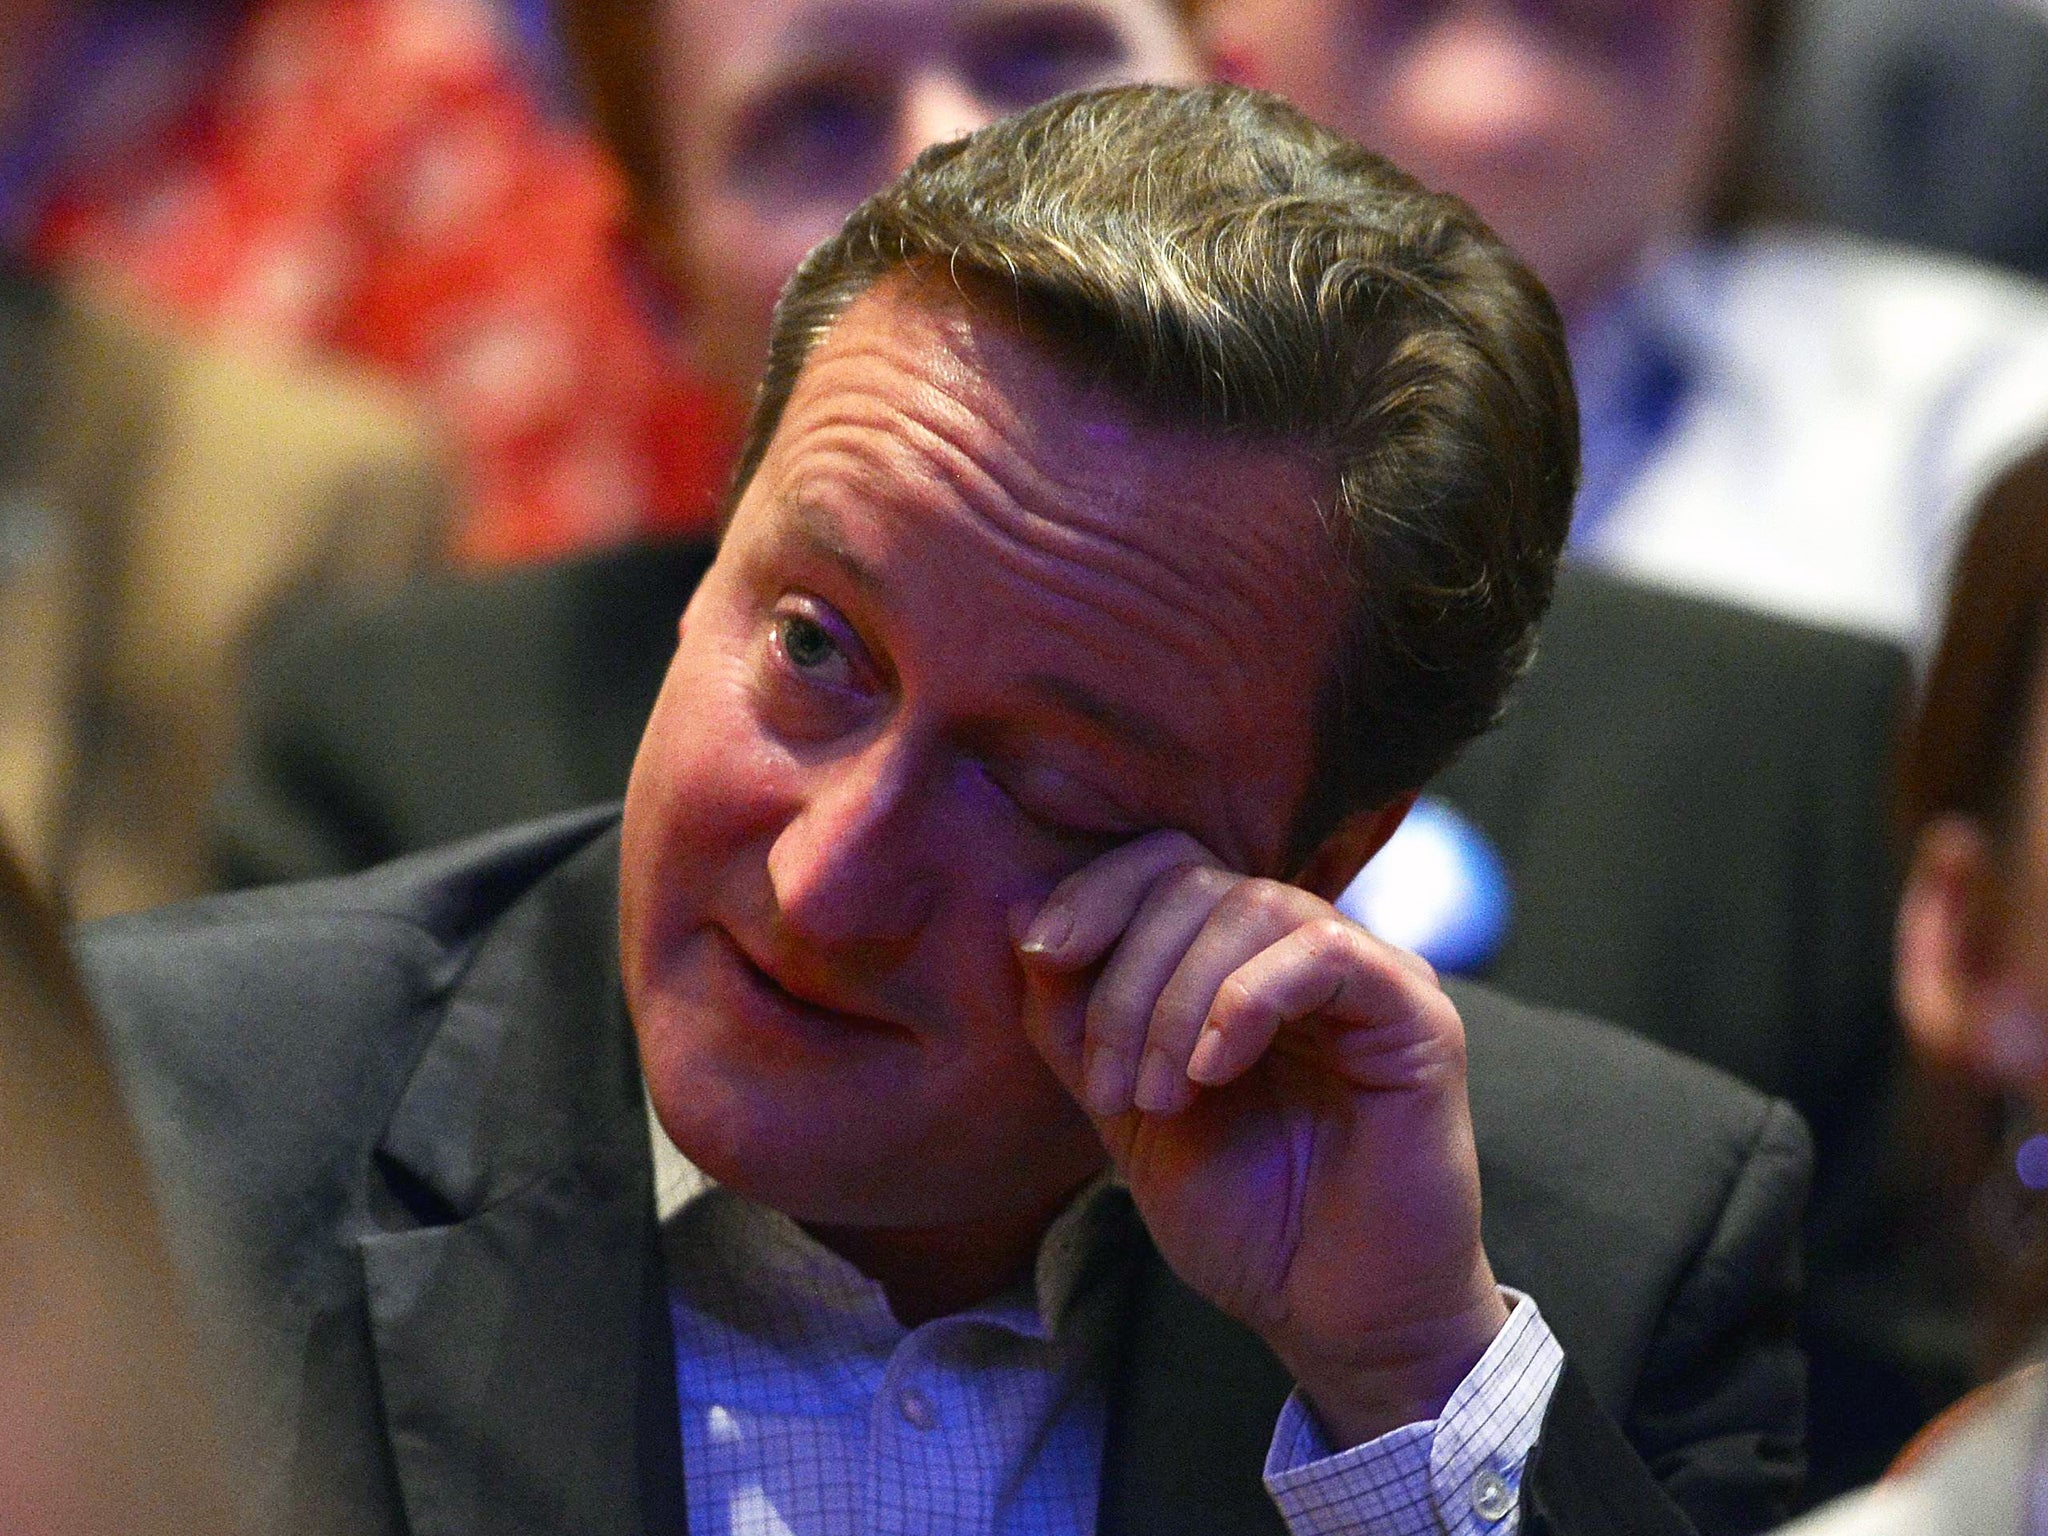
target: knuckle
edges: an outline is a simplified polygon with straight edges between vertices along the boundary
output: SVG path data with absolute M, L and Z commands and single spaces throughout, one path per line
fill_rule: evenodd
M 1162 829 L 1144 836 L 1133 848 L 1141 849 L 1144 857 L 1169 867 L 1214 862 L 1208 850 L 1191 835 L 1178 829 Z
M 1357 927 L 1345 919 L 1335 914 L 1319 917 L 1304 925 L 1300 931 L 1301 941 L 1309 954 L 1319 960 L 1332 960 L 1353 956 L 1357 951 Z
M 1440 1016 L 1432 1021 L 1435 1026 L 1432 1032 L 1433 1062 L 1436 1072 L 1447 1079 L 1463 1080 L 1469 1068 L 1465 1034 L 1454 1010 L 1448 1012 L 1448 1020 Z
M 1440 990 L 1429 990 L 1414 1001 L 1414 1012 L 1433 1058 L 1442 1069 L 1463 1075 L 1467 1065 L 1467 1044 L 1462 1019 L 1449 997 Z
M 1299 894 L 1291 888 L 1274 881 L 1262 879 L 1243 879 L 1229 893 L 1228 899 L 1232 904 L 1233 916 L 1267 926 L 1277 926 L 1285 923 L 1293 914 Z
M 1223 872 L 1204 864 L 1189 862 L 1176 865 L 1163 874 L 1155 887 L 1155 894 L 1161 901 L 1177 903 L 1184 900 L 1211 898 L 1227 878 Z

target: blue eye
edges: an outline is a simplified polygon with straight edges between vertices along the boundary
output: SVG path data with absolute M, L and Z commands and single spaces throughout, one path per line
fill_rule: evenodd
M 743 113 L 733 152 L 733 168 L 747 192 L 778 197 L 822 197 L 851 202 L 885 177 L 895 115 L 887 91 L 855 75 L 824 74 L 785 83 Z
M 1094 82 L 1127 65 L 1127 45 L 1109 21 L 1089 7 L 1060 5 L 1000 18 L 988 24 L 966 49 L 965 69 L 979 95 L 1006 109 L 1028 106 L 1064 90 Z
M 822 625 L 802 614 L 784 614 L 778 620 L 778 633 L 782 648 L 792 664 L 801 670 L 814 670 L 828 664 L 839 655 L 839 647 Z

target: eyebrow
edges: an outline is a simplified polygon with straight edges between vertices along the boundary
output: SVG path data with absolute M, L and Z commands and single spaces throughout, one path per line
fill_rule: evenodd
M 1148 756 L 1170 761 L 1186 761 L 1190 755 L 1181 739 L 1162 723 L 1138 711 L 1105 698 L 1073 680 L 1050 673 L 1032 673 L 1022 680 L 1025 690 L 1073 714 L 1117 740 L 1132 745 Z M 792 533 L 816 554 L 835 566 L 864 590 L 879 597 L 887 596 L 889 583 L 838 536 L 828 517 L 817 507 L 799 502 L 791 507 Z
M 840 538 L 827 517 L 816 507 L 799 502 L 791 508 L 792 532 L 813 552 L 839 569 L 866 592 L 879 596 L 886 595 L 889 586 L 881 575 Z

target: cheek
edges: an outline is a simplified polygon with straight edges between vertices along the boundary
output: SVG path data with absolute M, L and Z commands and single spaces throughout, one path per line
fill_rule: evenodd
M 778 759 L 763 736 L 747 689 L 742 658 L 678 654 L 652 713 L 629 779 L 622 828 L 621 919 L 651 938 L 650 925 L 688 926 L 708 893 L 724 882 L 751 845 L 764 844 L 790 815 L 790 797 Z

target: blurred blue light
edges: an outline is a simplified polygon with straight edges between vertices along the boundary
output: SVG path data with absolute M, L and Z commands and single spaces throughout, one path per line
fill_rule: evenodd
M 2015 1155 L 2015 1168 L 2021 1183 L 2030 1189 L 2038 1191 L 2048 1189 L 2048 1134 L 2035 1134 L 2020 1144 Z
M 1505 864 L 1483 833 L 1443 801 L 1422 796 L 1399 829 L 1338 899 L 1338 908 L 1380 938 L 1421 955 L 1442 973 L 1471 975 L 1495 956 L 1508 933 L 1513 898 Z

